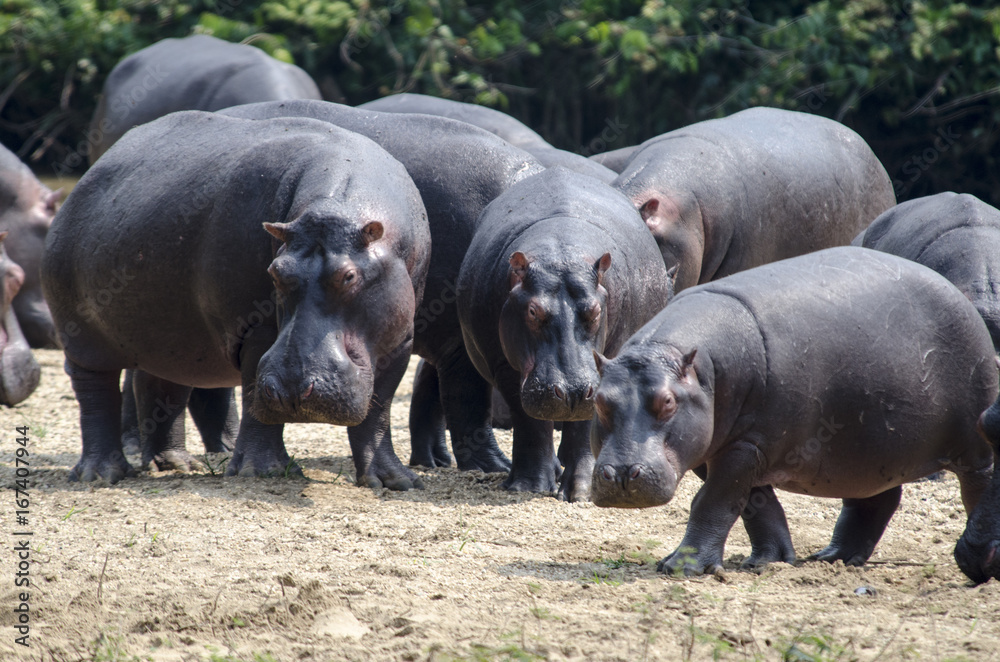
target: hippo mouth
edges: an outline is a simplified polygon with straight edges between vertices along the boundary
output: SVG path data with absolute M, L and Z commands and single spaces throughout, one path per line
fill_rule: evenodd
M 593 400 L 596 388 L 590 383 L 575 387 L 562 384 L 548 384 L 530 374 L 522 379 L 520 395 L 523 409 L 528 415 L 540 420 L 557 421 L 582 421 L 591 419 L 594 411 Z
M 296 423 L 324 423 L 337 425 L 354 426 L 364 421 L 368 414 L 373 392 L 374 381 L 369 370 L 366 374 L 359 374 L 357 380 L 351 380 L 351 384 L 344 384 L 326 379 L 312 380 L 302 388 L 299 394 L 292 396 L 274 387 L 275 381 L 265 374 L 258 377 L 253 400 L 253 415 L 261 422 L 267 424 Z
M 0 325 L 0 403 L 9 406 L 13 406 L 25 400 L 37 388 L 40 378 L 40 367 L 23 338 L 17 333 L 9 334 L 7 325 Z M 10 317 L 14 316 L 9 312 Z
M 963 534 L 956 546 L 954 554 L 957 563 L 965 575 L 977 585 L 987 582 L 991 577 L 1000 580 L 1000 544 L 1000 540 L 993 540 L 982 547 L 971 545 Z
M 677 479 L 668 467 L 663 470 L 659 470 L 647 464 L 639 463 L 624 465 L 618 465 L 602 462 L 599 458 L 595 463 L 592 480 L 591 499 L 594 504 L 599 507 L 630 508 L 648 508 L 667 504 L 672 500 L 677 484 Z

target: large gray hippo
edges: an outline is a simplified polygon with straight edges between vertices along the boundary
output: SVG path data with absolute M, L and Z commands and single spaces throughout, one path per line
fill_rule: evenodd
M 477 126 L 498 136 L 513 145 L 530 153 L 545 167 L 561 166 L 596 178 L 608 183 L 615 179 L 616 172 L 606 167 L 596 160 L 591 160 L 578 154 L 555 148 L 534 131 L 516 119 L 500 111 L 476 104 L 467 103 L 419 94 L 404 93 L 385 97 L 363 104 L 358 107 L 382 112 L 427 114 L 453 119 Z
M 646 507 L 669 503 L 684 472 L 694 468 L 705 481 L 693 501 L 687 531 L 676 551 L 660 562 L 661 571 L 694 573 L 721 569 L 724 545 L 732 525 L 742 515 L 753 549 L 745 565 L 796 559 L 787 524 L 772 487 L 814 496 L 844 499 L 830 545 L 813 557 L 857 566 L 868 560 L 900 501 L 901 485 L 945 468 L 957 474 L 966 513 L 972 513 L 989 482 L 994 453 L 977 429 L 977 419 L 998 397 L 998 373 L 990 336 L 974 306 L 946 279 L 922 265 L 888 254 L 856 247 L 839 247 L 766 265 L 686 290 L 624 345 L 614 361 L 600 360 L 602 380 L 595 398 L 593 502 L 603 507 Z
M 241 104 L 272 100 L 299 99 L 321 99 L 320 92 L 311 77 L 300 68 L 277 60 L 258 48 L 229 42 L 207 35 L 194 35 L 179 39 L 167 38 L 130 55 L 117 64 L 106 80 L 88 135 L 90 146 L 89 159 L 92 164 L 131 128 L 179 110 L 213 111 Z
M 590 423 L 598 377 L 592 357 L 595 351 L 614 355 L 625 340 L 669 301 L 672 283 L 651 236 L 626 198 L 599 180 L 558 166 L 514 185 L 484 209 L 458 278 L 458 309 L 465 346 L 477 371 L 501 392 L 510 407 L 514 433 L 512 469 L 503 487 L 517 491 L 554 492 L 558 484 L 558 497 L 572 501 L 589 499 L 593 460 L 588 447 Z M 561 475 L 553 451 L 553 422 L 564 421 L 558 459 L 565 468 Z
M 322 120 L 372 138 L 405 166 L 422 196 L 428 215 L 433 246 L 424 300 L 416 312 L 413 351 L 428 361 L 414 385 L 414 401 L 425 405 L 410 408 L 411 454 L 410 464 L 437 466 L 450 464 L 444 432 L 447 425 L 459 469 L 502 473 L 510 468 L 510 462 L 498 448 L 491 426 L 491 388 L 469 360 L 458 319 L 457 306 L 459 269 L 473 236 L 480 213 L 492 200 L 520 181 L 544 170 L 530 154 L 475 126 L 446 118 L 416 114 L 393 114 L 317 101 L 295 101 L 253 104 L 225 110 L 222 114 L 250 118 L 301 116 Z
M 46 236 L 62 193 L 52 191 L 38 180 L 26 165 L 5 147 L 0 146 L 0 232 L 7 232 L 6 248 L 10 259 L 24 270 L 24 281 L 13 303 L 13 309 L 25 338 L 32 347 L 56 347 L 56 335 L 49 309 L 43 297 L 39 271 Z
M 252 121 L 187 110 L 132 129 L 87 172 L 58 213 L 48 236 L 42 270 L 44 290 L 61 333 L 68 373 L 80 404 L 83 453 L 70 478 L 114 482 L 133 471 L 120 452 L 121 369 L 137 368 L 139 418 L 157 424 L 144 435 L 143 461 L 179 463 L 169 455 L 184 455 L 183 410 L 192 386 L 214 388 L 242 385 L 244 413 L 227 474 L 260 475 L 295 469 L 281 440 L 284 422 L 321 422 L 347 425 L 359 485 L 406 489 L 420 485 L 416 475 L 397 460 L 390 439 L 389 408 L 411 353 L 414 313 L 422 295 L 430 254 L 430 236 L 420 196 L 402 165 L 369 139 L 326 123 L 302 118 Z
M 852 244 L 897 255 L 920 263 L 942 274 L 971 300 L 982 316 L 993 339 L 994 347 L 1000 351 L 1000 211 L 971 195 L 945 192 L 904 202 L 884 212 L 853 240 Z
M 7 235 L 7 231 L 0 231 L 0 404 L 12 406 L 25 400 L 38 386 L 40 375 L 40 366 L 34 358 L 21 330 L 12 308 L 11 303 L 24 283 L 25 277 L 24 271 L 9 259 L 4 246 Z
M 678 266 L 677 291 L 763 264 L 833 246 L 846 245 L 879 214 L 895 204 L 891 180 L 862 137 L 835 121 L 804 113 L 768 108 L 752 108 L 723 119 L 700 122 L 653 138 L 641 144 L 613 184 L 634 203 L 657 240 L 667 267 Z

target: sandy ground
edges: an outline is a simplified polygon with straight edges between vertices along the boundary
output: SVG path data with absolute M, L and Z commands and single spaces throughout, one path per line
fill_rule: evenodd
M 952 550 L 965 522 L 955 478 L 910 485 L 871 563 L 860 569 L 814 562 L 771 565 L 761 575 L 735 570 L 750 548 L 739 524 L 729 538 L 725 576 L 678 579 L 656 574 L 654 564 L 680 541 L 698 479 L 689 473 L 671 505 L 643 511 L 606 510 L 540 495 L 509 494 L 498 488 L 502 476 L 442 469 L 421 471 L 426 490 L 403 493 L 356 488 L 345 429 L 321 425 L 287 425 L 286 444 L 305 469 L 305 478 L 235 479 L 211 474 L 145 474 L 113 486 L 68 483 L 67 476 L 79 453 L 78 410 L 58 352 L 39 351 L 44 373 L 41 387 L 24 405 L 0 411 L 0 475 L 5 488 L 14 486 L 15 425 L 30 425 L 30 649 L 15 644 L 16 573 L 14 492 L 8 488 L 0 515 L 5 552 L 0 593 L 0 660 L 75 661 L 495 660 L 678 660 L 689 659 L 900 660 L 1000 660 L 1000 583 L 972 587 L 953 562 Z M 800 559 L 826 545 L 840 503 L 781 493 Z M 408 377 L 394 401 L 396 451 L 405 461 L 409 455 L 406 423 L 410 393 Z M 201 453 L 201 444 L 189 420 L 188 448 Z M 510 435 L 500 432 L 501 444 L 509 453 Z

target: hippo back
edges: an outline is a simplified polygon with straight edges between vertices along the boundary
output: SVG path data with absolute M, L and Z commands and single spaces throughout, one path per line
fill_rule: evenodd
M 236 105 L 263 101 L 307 98 L 321 99 L 320 92 L 311 77 L 299 67 L 279 61 L 255 47 L 227 42 L 207 35 L 195 35 L 180 39 L 164 39 L 123 59 L 109 75 L 91 125 L 90 163 L 94 162 L 129 129 L 170 113 L 183 110 L 213 111 Z
M 975 304 L 990 331 L 995 347 L 1000 348 L 1000 265 L 996 258 L 1000 253 L 1000 211 L 971 195 L 945 192 L 904 202 L 883 213 L 865 230 L 856 237 L 853 244 L 897 255 L 927 266 L 946 277 Z

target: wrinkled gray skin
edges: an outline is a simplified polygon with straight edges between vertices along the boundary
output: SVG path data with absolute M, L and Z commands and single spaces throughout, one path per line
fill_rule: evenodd
M 509 406 L 514 430 L 512 468 L 503 486 L 512 491 L 555 492 L 568 501 L 589 499 L 593 460 L 588 447 L 590 420 L 598 378 L 593 359 L 594 351 L 614 356 L 625 339 L 670 301 L 672 283 L 653 242 L 628 200 L 598 180 L 557 166 L 514 185 L 490 204 L 482 213 L 459 275 L 458 313 L 468 354 L 479 373 L 500 391 Z M 554 419 L 564 421 L 557 463 L 552 445 Z
M 587 158 L 619 174 L 623 171 L 635 153 L 639 150 L 639 146 L 630 146 L 606 152 L 592 155 Z
M 868 560 L 900 500 L 901 485 L 945 468 L 957 474 L 967 514 L 973 512 L 989 482 L 994 454 L 977 429 L 976 420 L 997 398 L 998 376 L 990 336 L 975 308 L 953 285 L 932 270 L 902 258 L 857 247 L 839 247 L 767 265 L 684 291 L 624 345 L 615 360 L 602 363 L 602 380 L 596 397 L 592 449 L 596 459 L 592 500 L 601 507 L 651 507 L 669 502 L 683 474 L 693 468 L 706 481 L 693 500 L 686 533 L 677 550 L 658 564 L 661 571 L 694 574 L 721 570 L 726 537 L 741 514 L 753 548 L 745 567 L 796 559 L 785 517 L 772 488 L 844 501 L 830 544 L 812 558 L 858 566 Z
M 770 108 L 752 108 L 723 119 L 700 122 L 645 141 L 613 184 L 632 201 L 655 236 L 667 267 L 678 266 L 677 291 L 763 264 L 833 246 L 846 245 L 879 214 L 895 204 L 891 180 L 862 137 L 837 122 L 809 114 Z
M 38 386 L 40 375 L 40 367 L 34 358 L 21 330 L 12 308 L 11 303 L 24 283 L 25 275 L 23 270 L 9 259 L 5 249 L 6 231 L 0 231 L 0 405 L 13 406 L 25 400 Z
M 56 348 L 56 335 L 50 312 L 42 294 L 39 269 L 44 249 L 45 238 L 62 194 L 50 190 L 36 178 L 27 166 L 5 147 L 0 146 L 0 232 L 9 232 L 5 245 L 10 259 L 24 270 L 24 282 L 13 302 L 13 309 L 25 338 L 32 348 Z
M 855 238 L 853 244 L 894 254 L 920 263 L 938 272 L 954 284 L 976 307 L 990 332 L 995 350 L 1000 351 L 1000 271 L 997 267 L 1000 254 L 1000 211 L 971 195 L 946 192 L 901 203 L 881 214 L 869 227 Z M 991 576 L 1000 578 L 1000 558 L 996 555 L 1000 541 L 1000 483 L 995 478 L 988 494 L 973 513 L 955 551 L 956 560 L 964 573 L 979 584 Z M 995 413 L 990 416 L 984 415 L 981 423 L 990 438 L 1000 438 L 1000 417 Z
M 462 122 L 428 115 L 384 113 L 319 101 L 294 101 L 254 104 L 226 110 L 221 114 L 252 118 L 303 116 L 323 120 L 371 138 L 405 166 L 421 195 L 427 211 L 433 245 L 425 295 L 414 320 L 414 352 L 426 360 L 425 369 L 415 378 L 413 400 L 410 410 L 411 465 L 448 466 L 451 461 L 444 436 L 447 425 L 458 469 L 507 472 L 511 463 L 498 447 L 491 426 L 491 387 L 471 363 L 463 343 L 456 304 L 458 271 L 472 239 L 478 217 L 487 204 L 514 184 L 544 170 L 532 156 L 484 130 Z
M 130 55 L 118 63 L 108 76 L 88 134 L 91 150 L 88 156 L 92 164 L 131 128 L 176 111 L 187 110 L 213 111 L 237 105 L 264 101 L 294 99 L 321 99 L 320 92 L 311 77 L 299 67 L 276 60 L 256 47 L 228 42 L 208 35 L 194 35 L 180 39 L 168 38 Z
M 358 107 L 382 112 L 399 113 L 417 113 L 449 118 L 477 126 L 494 134 L 513 145 L 530 153 L 545 167 L 562 166 L 608 183 L 615 179 L 616 172 L 594 161 L 580 155 L 553 147 L 537 133 L 516 119 L 502 112 L 481 105 L 461 102 L 419 94 L 404 93 L 381 98 L 364 104 Z
M 133 472 L 120 451 L 121 369 L 136 368 L 139 419 L 156 423 L 144 436 L 143 461 L 176 466 L 190 462 L 184 449 L 183 410 L 191 389 L 242 386 L 244 414 L 227 474 L 265 475 L 299 471 L 285 450 L 282 434 L 284 422 L 320 422 L 347 425 L 358 484 L 403 489 L 419 486 L 419 479 L 396 458 L 390 442 L 389 407 L 412 347 L 414 310 L 421 297 L 430 253 L 430 234 L 419 194 L 402 165 L 368 139 L 325 123 L 303 118 L 252 121 L 187 110 L 130 130 L 80 181 L 56 217 L 48 237 L 42 271 L 44 291 L 62 335 L 67 370 L 80 403 L 83 454 L 70 479 L 116 481 Z

